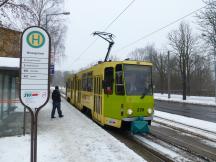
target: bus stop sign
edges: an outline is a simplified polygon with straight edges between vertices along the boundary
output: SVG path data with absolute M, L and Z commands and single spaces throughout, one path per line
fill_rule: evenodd
M 28 28 L 23 32 L 21 41 L 22 45 L 21 49 L 20 68 L 20 99 L 23 105 L 24 105 L 31 109 L 40 108 L 42 107 L 48 102 L 50 85 L 49 85 L 50 63 L 50 38 L 47 32 L 43 29 L 39 27 L 31 27 L 29 28 Z

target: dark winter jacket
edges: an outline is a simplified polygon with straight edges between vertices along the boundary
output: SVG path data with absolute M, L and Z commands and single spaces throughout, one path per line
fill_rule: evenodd
M 61 102 L 61 96 L 59 90 L 55 89 L 52 94 L 52 98 L 53 102 Z

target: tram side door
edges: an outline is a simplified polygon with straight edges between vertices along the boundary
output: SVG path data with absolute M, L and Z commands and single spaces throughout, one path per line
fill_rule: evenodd
M 78 83 L 78 101 L 77 101 L 79 105 L 81 102 L 81 80 L 79 78 Z
M 94 116 L 93 114 L 94 119 L 95 119 L 100 122 L 102 119 L 102 86 L 101 77 L 99 76 L 95 76 L 94 79 L 94 113 L 93 111 Z
M 76 79 L 76 83 L 75 88 L 76 86 L 75 91 L 75 103 L 77 106 L 80 101 L 79 99 L 80 97 L 79 98 L 80 95 L 80 80 L 78 79 Z
M 72 95 L 73 102 L 75 105 L 76 101 L 76 90 L 77 92 L 76 85 L 76 77 L 74 77 L 73 80 L 73 86 L 72 84 L 73 88 Z

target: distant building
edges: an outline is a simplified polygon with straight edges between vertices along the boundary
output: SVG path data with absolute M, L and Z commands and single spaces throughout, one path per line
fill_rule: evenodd
M 2 27 L 0 27 L 0 57 L 14 57 L 18 58 L 20 55 L 20 42 L 21 32 L 17 31 Z

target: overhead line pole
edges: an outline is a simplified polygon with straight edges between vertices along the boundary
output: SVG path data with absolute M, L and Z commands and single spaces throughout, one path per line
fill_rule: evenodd
M 215 103 L 216 101 L 216 48 L 214 44 L 214 71 L 215 75 L 214 80 L 215 78 Z
M 168 98 L 170 98 L 171 97 L 170 92 L 170 51 L 168 51 L 168 68 L 167 73 L 168 77 L 167 75 L 168 79 Z

